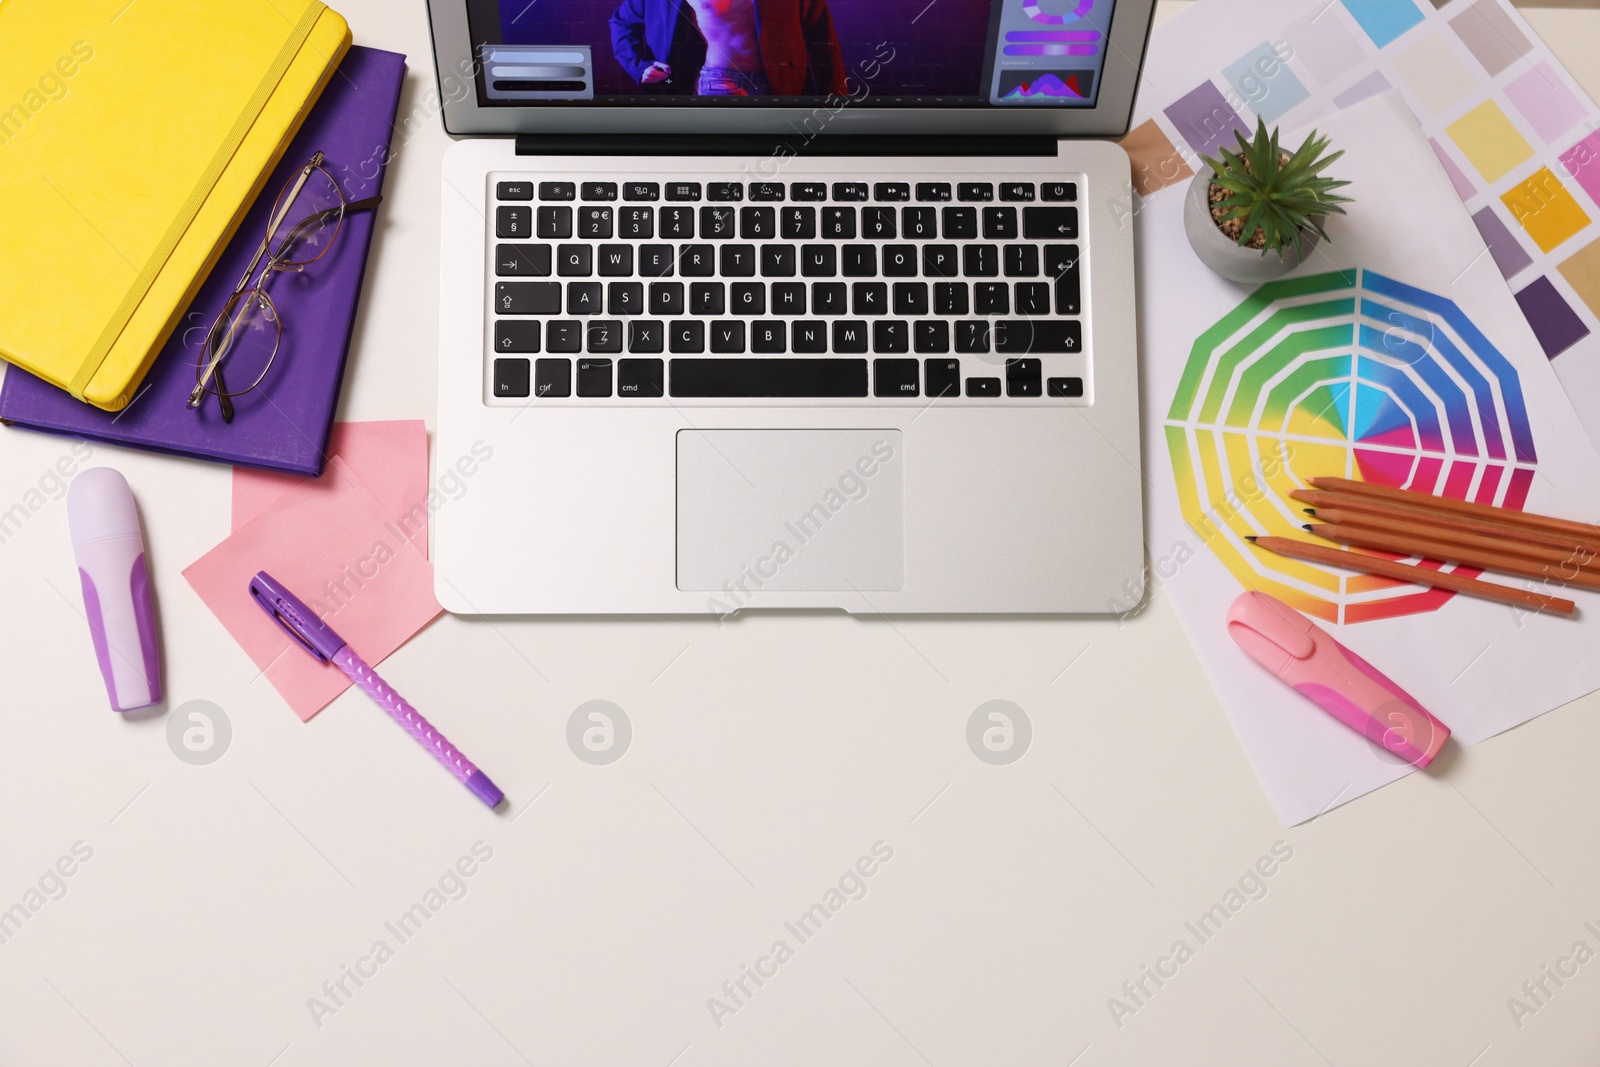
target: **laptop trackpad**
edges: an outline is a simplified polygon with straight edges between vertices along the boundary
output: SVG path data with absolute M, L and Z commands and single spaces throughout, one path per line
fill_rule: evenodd
M 677 433 L 677 586 L 683 591 L 853 591 L 895 591 L 904 585 L 903 450 L 899 430 L 686 430 Z

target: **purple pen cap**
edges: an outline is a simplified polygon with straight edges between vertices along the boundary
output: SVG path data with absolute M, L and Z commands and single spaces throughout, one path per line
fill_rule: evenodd
M 318 618 L 316 614 L 285 587 L 266 572 L 257 572 L 249 584 L 249 593 L 261 608 L 287 633 L 310 654 L 322 661 L 327 662 L 348 643 Z

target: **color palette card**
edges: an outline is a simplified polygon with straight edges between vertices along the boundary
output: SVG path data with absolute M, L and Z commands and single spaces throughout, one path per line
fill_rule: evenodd
M 1551 360 L 1591 439 L 1600 441 L 1600 112 L 1506 0 L 1293 0 L 1264 6 L 1251 0 L 1202 0 L 1157 30 L 1155 41 L 1186 39 L 1199 54 L 1234 58 L 1212 69 L 1147 63 L 1135 128 L 1124 143 L 1134 161 L 1136 191 L 1143 198 L 1184 180 L 1239 129 L 1254 129 L 1256 115 L 1288 129 L 1393 88 L 1401 93 L 1481 234 L 1495 266 L 1510 286 L 1543 354 Z

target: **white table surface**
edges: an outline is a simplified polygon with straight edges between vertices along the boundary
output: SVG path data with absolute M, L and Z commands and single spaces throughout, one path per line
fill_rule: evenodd
M 166 714 L 121 721 L 109 711 L 84 631 L 62 504 L 52 500 L 0 549 L 0 709 L 10 740 L 0 752 L 0 911 L 21 900 L 62 857 L 93 852 L 0 950 L 0 1065 L 39 1065 L 668 1064 L 927 1064 L 1591 1065 L 1600 1062 L 1600 960 L 1586 964 L 1518 1025 L 1506 1002 L 1583 942 L 1600 952 L 1600 697 L 1592 696 L 1464 753 L 1441 775 L 1415 776 L 1289 832 L 1278 825 L 1164 594 L 1130 620 L 892 621 L 801 615 L 711 621 L 438 621 L 384 664 L 384 674 L 508 790 L 509 812 L 486 812 L 356 692 L 304 726 L 291 715 L 179 575 L 228 532 L 228 469 L 100 447 L 92 458 L 126 472 L 145 512 L 166 646 L 168 709 L 201 698 L 225 709 L 233 740 L 219 762 L 192 767 L 168 750 Z M 358 42 L 410 56 L 402 110 L 415 118 L 397 143 L 341 410 L 342 419 L 433 418 L 439 161 L 449 142 L 424 101 L 432 82 L 428 29 L 418 0 L 342 0 Z M 718 1027 L 707 1004 L 879 840 L 894 850 L 853 900 Z M 1010 767 L 980 763 L 964 739 L 968 715 L 991 698 L 1017 702 L 1033 722 L 1032 749 Z M 596 697 L 624 707 L 635 732 L 629 752 L 609 767 L 581 763 L 565 742 L 568 715 Z M 1528 16 L 1592 94 L 1600 95 L 1600 12 L 1531 10 Z M 0 430 L 0 508 L 19 500 L 70 448 L 63 439 Z M 493 856 L 404 944 L 386 929 L 480 841 Z M 1204 945 L 1187 929 L 1278 844 L 1294 854 Z M 1107 1004 L 1182 939 L 1195 952 L 1118 1027 Z M 395 951 L 319 1021 L 307 1004 L 382 939 Z

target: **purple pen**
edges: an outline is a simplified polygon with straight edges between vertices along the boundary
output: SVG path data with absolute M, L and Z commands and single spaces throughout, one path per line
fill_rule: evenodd
M 261 608 L 304 649 L 320 661 L 333 663 L 422 745 L 479 799 L 493 809 L 503 799 L 503 792 L 363 661 L 346 642 L 301 601 L 263 570 L 250 581 L 249 592 Z

